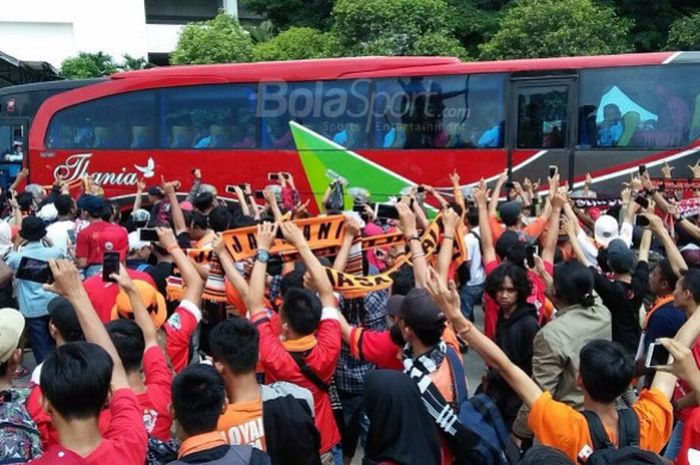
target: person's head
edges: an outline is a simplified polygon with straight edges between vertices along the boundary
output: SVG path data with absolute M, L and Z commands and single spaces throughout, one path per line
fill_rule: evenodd
M 61 346 L 49 353 L 43 363 L 40 378 L 40 383 L 43 395 L 42 407 L 52 418 L 57 414 L 66 421 L 96 418 L 105 404 L 109 393 L 113 367 L 113 362 L 109 354 L 100 346 L 86 342 L 75 342 Z
M 522 206 L 519 202 L 513 201 L 509 201 L 502 204 L 499 208 L 499 215 L 504 224 L 508 227 L 514 227 L 519 226 L 521 222 Z
M 18 206 L 22 212 L 27 213 L 32 212 L 35 208 L 33 195 L 29 192 L 24 192 L 17 194 L 16 199 Z
M 46 197 L 46 191 L 40 184 L 30 183 L 25 187 L 25 191 L 31 194 L 36 205 L 40 204 Z
M 195 364 L 187 367 L 174 378 L 172 385 L 172 402 L 173 416 L 178 422 L 188 437 L 215 431 L 219 417 L 227 407 L 225 384 L 223 379 L 212 366 L 204 364 Z
M 635 374 L 635 361 L 633 356 L 622 346 L 617 342 L 599 339 L 588 342 L 581 350 L 579 354 L 580 361 L 578 382 L 585 392 L 593 401 L 603 403 L 613 403 L 629 386 Z
M 256 327 L 245 318 L 235 317 L 219 322 L 209 335 L 209 343 L 211 355 L 214 359 L 214 365 L 218 372 L 225 376 L 226 374 L 237 375 L 254 374 L 258 360 L 259 346 L 259 335 Z
M 606 215 L 602 215 L 595 221 L 594 228 L 594 237 L 597 244 L 602 248 L 606 248 L 611 241 L 619 237 L 619 226 L 617 221 L 610 211 Z
M 226 207 L 222 206 L 219 206 L 212 208 L 208 215 L 208 221 L 209 225 L 213 231 L 218 232 L 222 232 L 231 229 L 232 222 L 232 215 Z
M 21 341 L 25 326 L 25 320 L 22 314 L 18 310 L 10 308 L 0 308 L 0 379 L 11 382 L 15 369 L 20 362 L 22 354 Z
M 139 326 L 132 320 L 123 319 L 119 319 L 106 324 L 107 331 L 117 351 L 127 373 L 134 373 L 140 370 L 145 348 L 145 342 L 143 333 Z
M 672 294 L 676 286 L 678 279 L 668 259 L 664 258 L 656 264 L 649 275 L 649 290 L 658 297 L 665 296 Z
M 297 287 L 290 287 L 284 295 L 284 300 L 280 312 L 280 316 L 282 323 L 282 330 L 288 336 L 304 336 L 314 333 L 319 326 L 322 312 L 322 306 L 318 297 L 314 293 L 309 290 Z
M 193 211 L 189 212 L 184 212 L 184 215 L 187 226 L 187 231 L 190 238 L 194 240 L 198 240 L 204 237 L 207 231 L 208 227 L 208 221 L 205 215 L 198 211 Z
M 156 186 L 152 186 L 147 189 L 148 199 L 149 203 L 155 203 L 161 201 L 165 196 L 163 192 L 160 187 Z
M 392 296 L 388 310 L 389 314 L 397 319 L 397 325 L 400 329 L 404 340 L 414 346 L 417 342 L 427 347 L 435 345 L 440 341 L 445 326 L 446 318 L 437 305 L 428 294 L 425 289 L 414 288 L 404 296 Z
M 391 291 L 391 295 L 406 295 L 411 289 L 415 288 L 415 278 L 412 267 L 408 264 L 404 264 L 397 270 L 390 274 L 393 281 Z
M 153 243 L 139 240 L 139 231 L 134 231 L 128 234 L 128 253 L 127 257 L 132 260 L 137 260 L 144 261 L 148 260 L 151 253 Z
M 688 314 L 692 314 L 700 304 L 700 270 L 696 269 L 688 269 L 677 281 L 673 294 L 674 302 L 677 307 L 681 308 Z
M 518 266 L 524 266 L 523 264 L 527 256 L 527 238 L 522 234 L 512 230 L 506 230 L 498 239 L 495 245 L 495 251 L 500 258 Z
M 531 292 L 532 285 L 526 273 L 522 268 L 507 262 L 498 266 L 493 272 L 488 275 L 485 285 L 485 290 L 497 303 L 502 311 L 513 311 L 517 306 L 525 303 Z
M 150 214 L 147 210 L 143 209 L 137 209 L 131 213 L 131 217 L 135 227 L 138 228 L 142 228 L 146 227 L 150 219 Z
M 84 340 L 84 335 L 74 308 L 70 302 L 62 296 L 56 296 L 48 303 L 47 308 L 50 318 L 49 327 L 49 331 L 52 337 L 59 346 L 71 342 L 75 342 Z
M 607 258 L 609 267 L 617 274 L 626 274 L 631 272 L 635 264 L 635 256 L 633 252 L 622 239 L 614 239 L 608 244 L 607 251 Z
M 608 123 L 614 123 L 620 120 L 622 116 L 619 107 L 615 104 L 608 104 L 604 106 L 603 113 L 604 121 Z
M 526 452 L 517 463 L 517 465 L 575 465 L 568 457 L 568 456 L 558 449 L 552 447 L 541 445 L 535 445 Z
M 208 213 L 211 208 L 212 208 L 214 197 L 210 192 L 201 192 L 193 199 L 193 207 L 200 211 L 204 213 Z
M 78 201 L 78 207 L 85 211 L 90 219 L 102 219 L 105 211 L 105 205 L 104 201 L 101 197 L 88 194 L 84 194 Z
M 46 236 L 46 229 L 43 222 L 40 218 L 33 216 L 26 216 L 22 221 L 21 228 L 19 232 L 20 236 L 25 239 L 29 242 L 34 242 L 39 241 Z
M 591 270 L 585 266 L 575 261 L 569 261 L 558 264 L 555 268 L 553 279 L 553 285 L 550 291 L 551 296 L 559 306 L 581 305 L 588 308 L 594 304 L 595 299 L 592 293 L 594 282 L 594 278 Z
M 64 194 L 57 197 L 53 202 L 59 216 L 67 216 L 72 215 L 75 211 L 75 203 L 73 199 L 70 195 Z

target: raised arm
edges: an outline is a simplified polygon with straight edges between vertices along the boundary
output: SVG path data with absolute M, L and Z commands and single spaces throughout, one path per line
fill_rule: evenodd
M 551 200 L 552 210 L 550 215 L 541 255 L 543 260 L 547 262 L 553 263 L 556 249 L 559 230 L 559 222 L 563 206 L 567 202 L 566 197 L 566 193 L 558 190 Z M 575 237 L 571 239 L 576 241 Z
M 649 226 L 652 232 L 659 238 L 666 252 L 666 255 L 676 276 L 681 276 L 681 274 L 687 271 L 688 267 L 685 261 L 671 236 L 664 226 L 660 217 L 653 213 L 645 213 L 644 215 L 649 221 Z
M 425 280 L 427 269 L 427 263 L 421 239 L 417 232 L 415 216 L 406 202 L 402 200 L 395 205 L 399 214 L 399 228 L 403 233 L 407 241 L 409 246 L 414 273 L 416 287 L 421 288 L 425 286 Z
M 166 182 L 164 178 L 161 176 L 162 184 L 162 189 L 169 201 L 171 208 L 171 217 L 173 222 L 173 226 L 177 235 L 187 231 L 187 227 L 183 213 L 176 194 L 176 188 L 177 182 Z
M 492 192 L 490 200 L 488 207 L 488 215 L 497 215 L 497 208 L 499 200 L 500 193 L 502 189 L 508 178 L 508 169 L 506 168 L 501 174 L 497 180 Z M 480 230 L 482 237 L 484 234 L 483 230 Z
M 221 264 L 227 278 L 238 292 L 244 302 L 246 302 L 249 290 L 249 285 L 235 267 L 233 259 L 225 246 L 222 236 L 218 233 L 212 244 L 213 251 L 215 252 Z
M 455 169 L 449 176 L 452 183 L 454 199 L 456 203 L 462 207 L 463 211 L 466 214 L 467 207 L 462 191 L 460 183 L 460 176 Z
M 441 246 L 437 260 L 437 273 L 441 280 L 445 283 L 448 281 L 449 269 L 451 262 L 455 240 L 455 234 L 457 234 L 457 227 L 462 218 L 452 209 L 450 208 L 445 211 L 443 217 L 444 233 Z
M 61 259 L 48 261 L 55 281 L 51 284 L 44 284 L 44 289 L 62 295 L 73 305 L 86 341 L 99 345 L 108 352 L 113 360 L 112 385 L 113 389 L 129 388 L 127 377 L 120 358 L 103 324 L 100 320 L 82 284 L 78 270 L 71 261 Z
M 241 189 L 237 184 L 234 188 L 237 197 L 239 201 L 239 204 L 241 208 L 242 214 L 246 216 L 251 216 L 250 212 L 250 208 L 247 201 L 247 196 L 248 194 Z M 249 191 L 249 186 L 250 185 L 246 184 L 246 191 Z
M 119 273 L 114 273 L 110 276 L 116 280 L 121 289 L 127 294 L 133 311 L 134 320 L 142 331 L 145 343 L 145 349 L 158 345 L 156 328 L 141 298 L 138 290 L 123 265 L 120 265 Z
M 136 186 L 136 193 L 132 209 L 132 213 L 140 209 L 142 205 L 142 198 L 143 192 L 145 188 L 145 184 L 142 179 L 138 179 Z
M 496 256 L 493 238 L 489 221 L 489 213 L 487 205 L 487 193 L 482 186 L 475 188 L 474 195 L 475 202 L 478 209 L 479 227 L 479 232 L 482 248 L 482 259 L 484 264 L 491 262 L 496 260 Z
M 266 270 L 268 262 L 256 259 L 250 276 L 248 297 L 246 303 L 251 319 L 257 314 L 265 311 L 264 300 Z M 278 224 L 274 223 L 266 222 L 257 226 L 256 242 L 258 252 L 269 252 L 275 238 L 277 232 Z
M 201 305 L 201 297 L 204 287 L 204 281 L 195 268 L 195 267 L 179 246 L 172 230 L 167 228 L 157 228 L 157 232 L 160 244 L 165 248 L 172 258 L 182 277 L 184 284 L 184 294 L 182 300 L 187 300 L 199 308 Z
M 265 200 L 268 205 L 269 206 L 275 220 L 276 221 L 281 221 L 282 215 L 281 211 L 277 202 L 276 196 L 273 191 L 269 189 L 264 189 L 264 194 Z
M 195 198 L 199 192 L 202 180 L 201 170 L 197 168 L 192 170 L 193 179 L 193 183 L 191 188 L 186 199 L 191 201 L 195 199 Z
M 356 237 L 360 236 L 360 229 L 358 224 L 354 218 L 346 217 L 345 222 L 345 233 L 344 237 L 333 264 L 333 269 L 344 272 L 352 246 Z

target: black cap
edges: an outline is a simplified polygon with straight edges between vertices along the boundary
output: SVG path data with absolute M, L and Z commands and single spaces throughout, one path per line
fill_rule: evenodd
M 57 296 L 48 302 L 47 309 L 51 319 L 51 323 L 58 329 L 63 339 L 67 342 L 72 342 L 84 340 L 84 336 L 76 313 L 74 308 L 68 300 L 61 296 Z
M 19 233 L 21 237 L 22 237 L 29 241 L 38 241 L 45 237 L 46 233 L 46 229 L 44 225 L 43 220 L 35 216 L 29 216 L 23 219 Z
M 446 318 L 438 306 L 429 295 L 425 289 L 415 288 L 410 290 L 406 296 L 395 295 L 390 298 L 387 305 L 389 314 L 403 318 L 408 327 L 419 329 L 432 329 L 438 326 L 444 325 Z

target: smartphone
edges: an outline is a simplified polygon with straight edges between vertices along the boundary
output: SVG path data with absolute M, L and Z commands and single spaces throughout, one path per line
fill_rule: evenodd
M 375 217 L 381 218 L 394 219 L 399 219 L 398 211 L 394 205 L 386 204 L 381 204 L 377 203 L 375 206 Z
M 159 238 L 156 229 L 152 228 L 138 228 L 139 234 L 139 240 L 146 242 L 158 242 Z
M 102 279 L 105 282 L 117 282 L 109 275 L 119 272 L 120 254 L 117 252 L 105 252 L 103 256 L 103 260 Z
M 275 181 L 279 180 L 279 174 L 277 173 L 268 173 L 267 177 L 269 181 L 270 180 L 275 180 Z
M 39 283 L 50 283 L 54 280 L 52 272 L 47 261 L 35 259 L 25 256 L 23 256 L 20 261 L 16 275 L 16 278 Z
M 645 164 L 641 164 L 638 169 L 639 175 L 644 175 L 646 172 L 646 166 Z
M 528 245 L 526 248 L 526 258 L 528 267 L 533 268 L 534 268 L 535 264 L 535 256 L 538 255 L 538 245 L 534 244 L 532 245 Z
M 264 200 L 265 198 L 264 191 L 260 190 L 256 190 L 254 194 L 255 199 Z
M 648 208 L 649 206 L 649 201 L 646 197 L 639 195 L 634 199 L 635 203 L 639 204 L 642 208 Z
M 647 353 L 646 361 L 645 365 L 649 368 L 655 368 L 659 366 L 667 365 L 669 362 L 669 352 L 662 344 L 654 342 L 650 344 Z
M 558 172 L 558 167 L 555 165 L 550 165 L 549 168 L 549 178 L 553 178 Z
M 71 243 L 74 244 L 76 243 L 76 233 L 75 229 L 68 229 L 67 232 L 68 237 Z
M 506 190 L 510 190 L 514 188 L 515 186 L 515 184 L 513 182 L 509 181 L 504 184 L 505 191 Z
M 225 192 L 234 194 L 236 193 L 235 188 L 235 186 L 231 185 L 226 185 L 225 188 Z
M 425 192 L 425 187 L 421 185 L 422 186 L 418 186 L 416 191 L 417 193 L 421 193 Z
M 644 227 L 645 227 L 649 226 L 650 222 L 649 222 L 648 218 L 642 215 L 636 215 L 635 220 L 635 226 Z

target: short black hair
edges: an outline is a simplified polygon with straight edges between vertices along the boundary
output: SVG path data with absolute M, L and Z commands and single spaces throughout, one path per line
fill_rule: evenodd
M 568 456 L 558 449 L 552 447 L 541 445 L 535 445 L 528 450 L 517 463 L 517 465 L 575 465 Z
M 68 215 L 74 207 L 74 201 L 71 196 L 66 194 L 62 194 L 57 197 L 53 202 L 56 209 L 58 213 L 58 215 L 63 216 Z
M 420 340 L 423 345 L 429 346 L 433 346 L 441 340 L 445 327 L 444 323 L 440 323 L 431 328 L 418 328 L 407 325 L 412 330 L 416 337 Z
M 700 304 L 700 270 L 692 268 L 683 273 L 681 285 L 682 289 L 690 292 L 695 302 Z
M 66 342 L 75 342 L 84 340 L 84 335 L 78 317 L 72 304 L 62 296 L 56 296 L 48 303 L 47 308 L 49 312 L 51 324 L 56 328 L 62 338 Z
M 280 292 L 282 297 L 284 297 L 289 289 L 294 288 L 303 289 L 303 277 L 306 269 L 295 269 L 283 275 L 280 286 Z
M 629 387 L 635 373 L 635 359 L 623 346 L 616 342 L 607 340 L 597 339 L 589 342 L 581 349 L 579 356 L 580 361 L 579 370 L 584 387 L 594 401 L 604 403 L 612 403 Z
M 312 292 L 306 289 L 302 289 L 295 287 L 288 289 L 284 296 L 282 308 L 283 318 L 295 332 L 301 335 L 308 335 L 313 333 L 319 327 L 322 311 L 322 306 L 318 297 Z
M 201 192 L 193 199 L 192 203 L 194 207 L 198 210 L 202 211 L 206 210 L 212 206 L 214 198 L 211 192 Z
M 195 364 L 187 367 L 174 378 L 172 385 L 172 403 L 176 418 L 185 432 L 190 436 L 211 432 L 215 430 L 226 397 L 225 384 L 223 379 L 212 366 L 204 364 Z
M 391 295 L 406 295 L 411 289 L 415 288 L 415 278 L 412 266 L 405 264 L 398 267 L 400 268 L 389 275 L 393 281 Z
M 40 383 L 43 394 L 61 416 L 68 420 L 96 418 L 106 402 L 110 387 L 113 367 L 113 360 L 105 349 L 95 344 L 86 342 L 73 342 L 57 348 L 49 353 L 43 363 L 40 378 Z
M 112 216 L 115 212 L 115 207 L 113 203 L 109 200 L 107 199 L 103 199 L 103 210 L 100 216 L 102 220 L 106 221 L 108 222 L 112 220 Z
M 256 327 L 245 318 L 234 317 L 220 322 L 214 327 L 209 336 L 209 343 L 211 355 L 216 359 L 224 364 L 235 374 L 247 374 L 255 371 L 259 355 L 259 335 Z
M 671 290 L 674 289 L 678 280 L 678 277 L 674 271 L 672 266 L 668 258 L 664 258 L 658 262 L 656 266 L 658 268 L 661 275 L 661 279 L 666 282 Z
M 485 284 L 485 290 L 488 295 L 494 299 L 498 291 L 503 284 L 505 278 L 510 278 L 517 293 L 519 304 L 524 304 L 532 291 L 532 284 L 525 271 L 520 267 L 508 262 L 504 262 L 496 268 L 488 275 Z
M 141 329 L 135 321 L 127 319 L 118 319 L 105 324 L 107 331 L 127 372 L 133 372 L 138 371 L 141 367 L 145 345 L 144 335 Z
M 192 211 L 188 212 L 183 212 L 185 219 L 187 227 L 192 229 L 197 228 L 204 230 L 206 230 L 208 226 L 208 221 L 207 216 L 198 211 Z
M 21 211 L 28 211 L 32 208 L 34 199 L 33 195 L 29 192 L 24 192 L 17 194 L 16 199 L 17 203 L 19 206 Z
M 587 267 L 575 261 L 569 261 L 558 264 L 554 269 L 553 284 L 558 298 L 563 298 L 569 305 L 580 304 L 585 307 L 589 307 L 593 305 L 595 300 L 592 294 L 594 282 L 593 272 Z
M 232 215 L 226 207 L 222 206 L 217 206 L 210 211 L 208 215 L 208 219 L 209 225 L 215 232 L 221 232 L 226 230 L 231 229 L 232 219 Z

